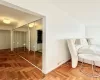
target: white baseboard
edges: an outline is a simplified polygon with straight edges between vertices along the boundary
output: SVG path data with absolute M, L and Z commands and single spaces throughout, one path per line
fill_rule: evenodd
M 47 74 L 53 70 L 57 68 L 63 64 L 70 60 L 70 58 L 66 60 L 64 60 L 58 65 L 57 65 L 54 67 L 50 69 L 43 73 L 46 74 Z

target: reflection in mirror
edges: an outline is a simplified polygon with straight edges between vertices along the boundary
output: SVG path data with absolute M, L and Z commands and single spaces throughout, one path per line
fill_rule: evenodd
M 42 69 L 42 19 L 39 19 L 39 20 L 32 22 L 21 27 L 14 29 L 14 37 L 13 41 L 15 41 L 13 43 L 14 47 L 14 51 L 17 52 L 15 53 L 21 56 L 26 60 L 27 60 L 40 69 Z
M 30 33 L 30 55 L 31 59 L 30 57 L 32 63 L 34 64 L 41 69 L 42 69 L 42 19 L 41 19 L 39 20 L 38 20 L 34 22 L 34 26 L 33 27 L 29 27 Z M 33 58 L 32 58 L 33 55 L 35 57 Z M 32 55 L 32 56 L 31 56 L 31 55 Z
M 26 51 L 27 51 L 26 45 L 27 47 L 26 42 L 27 37 L 26 39 L 27 32 L 27 29 L 25 28 L 16 28 L 18 29 L 14 29 L 13 34 L 14 32 L 13 36 L 14 40 L 13 38 L 14 51 L 17 53 L 20 53 L 18 52 L 22 53 Z
M 18 31 L 14 31 L 14 48 L 15 52 L 24 51 L 28 50 L 26 48 L 26 41 L 25 36 L 26 38 L 26 32 Z
M 37 30 L 41 30 L 42 28 L 42 19 L 40 18 L 44 18 L 44 16 L 25 9 L 19 7 L 5 2 L 2 3 L 4 4 L 0 4 L 0 59 L 1 63 L 0 64 L 0 68 L 2 75 L 0 76 L 0 80 L 33 80 L 37 80 L 41 79 L 43 74 L 42 73 L 42 55 L 41 48 L 42 43 L 37 44 Z M 41 38 L 42 40 L 42 36 L 40 36 Z

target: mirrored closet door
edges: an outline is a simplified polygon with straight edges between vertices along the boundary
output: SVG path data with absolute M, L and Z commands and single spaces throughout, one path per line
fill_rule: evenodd
M 42 19 L 35 21 L 30 23 L 18 28 L 14 29 L 13 34 L 14 32 L 13 46 L 14 44 L 14 51 L 17 52 L 15 53 L 19 55 L 30 62 L 31 63 L 36 66 L 40 69 L 42 69 L 42 32 L 43 34 L 42 29 Z
M 34 22 L 32 23 L 34 23 L 34 27 L 29 27 L 30 33 L 30 52 L 34 57 L 34 61 L 33 59 L 34 62 L 30 61 L 38 67 L 38 68 L 42 69 L 42 32 L 43 34 L 42 29 L 42 19 L 41 19 L 39 20 L 38 20 Z M 35 55 L 33 55 L 33 54 L 34 54 Z

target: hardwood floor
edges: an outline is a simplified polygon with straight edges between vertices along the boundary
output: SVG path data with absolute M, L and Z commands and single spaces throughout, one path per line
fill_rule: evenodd
M 56 69 L 52 71 L 46 75 L 45 75 L 44 79 L 43 76 L 42 72 L 38 70 L 38 69 L 34 67 L 23 59 L 14 53 L 9 51 L 10 50 L 1 50 L 0 53 L 0 80 L 100 80 L 100 78 L 92 78 L 87 76 L 83 74 L 79 71 L 80 65 L 80 63 L 79 63 L 77 68 L 73 69 L 71 66 L 71 62 L 67 62 Z M 85 71 L 87 71 L 91 73 L 91 65 L 85 64 Z M 100 68 L 97 69 L 100 71 Z
M 26 59 L 39 68 L 42 69 L 42 53 L 36 52 L 35 51 L 35 55 L 33 51 L 27 52 L 22 52 L 24 51 L 20 52 L 19 51 L 19 55 L 20 55 Z
M 15 50 L 16 54 L 17 54 L 25 58 L 26 59 L 39 68 L 42 69 L 42 53 L 41 52 L 37 52 L 37 50 L 34 54 L 34 51 L 29 51 L 25 48 L 16 48 Z
M 42 73 L 42 72 L 38 70 L 38 69 L 34 67 L 30 64 L 17 55 L 12 52 L 11 52 L 8 50 L 1 50 L 0 53 L 0 80 L 37 80 L 42 79 L 43 74 Z
M 71 66 L 71 62 L 66 62 L 66 63 L 62 65 L 48 74 L 46 76 L 44 79 L 45 80 L 100 80 L 100 78 L 92 78 L 85 75 L 79 71 L 80 66 L 80 62 L 77 68 L 73 69 Z M 85 69 L 83 70 L 90 72 L 90 74 L 92 70 L 91 69 L 91 65 L 85 64 Z M 100 68 L 97 69 L 100 71 Z

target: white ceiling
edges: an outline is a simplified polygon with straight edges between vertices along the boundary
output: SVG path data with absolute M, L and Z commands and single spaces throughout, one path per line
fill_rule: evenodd
M 100 0 L 51 0 L 52 3 L 59 8 L 65 12 L 69 14 L 68 15 L 72 17 L 73 18 L 74 18 L 80 22 L 81 23 L 87 25 L 100 25 Z
M 50 2 L 60 9 L 66 13 L 67 16 L 67 14 L 78 21 L 82 24 L 87 25 L 100 25 L 100 0 L 44 0 L 41 2 Z M 7 17 L 7 15 L 11 17 L 16 19 L 17 20 L 21 22 L 21 21 L 23 17 L 24 20 L 27 20 L 24 18 L 26 18 L 30 15 L 26 14 L 22 14 L 24 13 L 20 11 L 14 11 L 7 9 L 9 10 L 3 9 L 0 8 L 0 15 L 4 16 L 6 15 Z M 4 11 L 1 15 L 1 11 L 3 10 L 7 10 L 5 11 L 5 15 L 3 15 L 4 13 Z M 6 14 L 8 13 L 11 15 Z M 22 22 L 25 23 L 23 20 Z M 18 13 L 21 12 L 21 14 Z M 41 0 L 37 0 L 39 1 Z M 18 17 L 19 16 L 21 17 Z
M 25 12 L 23 12 L 19 10 L 14 9 L 0 4 L 0 25 L 5 26 L 14 27 L 18 27 L 26 24 L 35 20 L 40 19 L 40 15 L 39 17 Z M 2 19 L 4 18 L 7 18 L 11 20 L 11 24 L 8 25 L 3 23 Z

